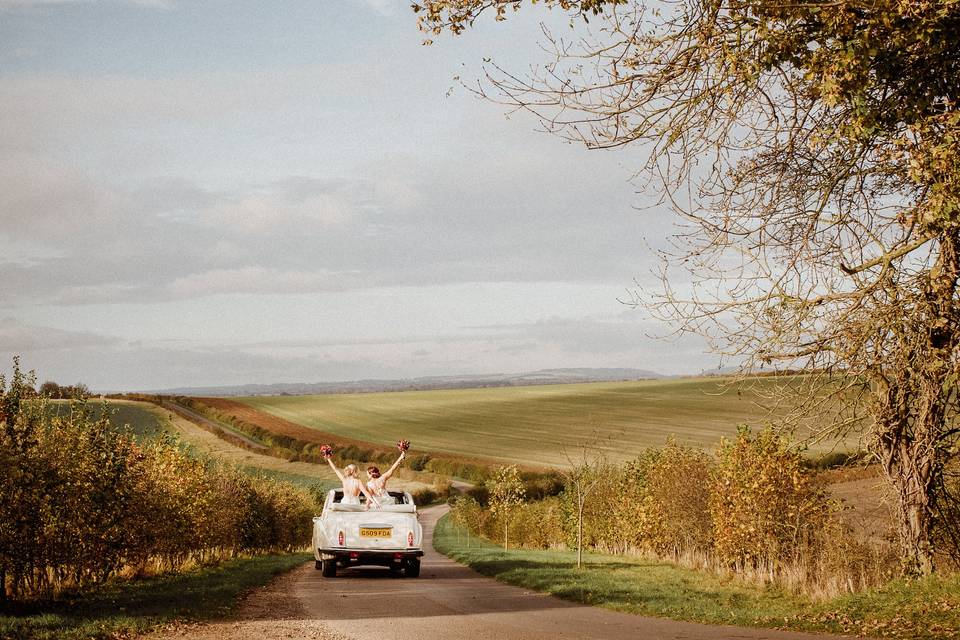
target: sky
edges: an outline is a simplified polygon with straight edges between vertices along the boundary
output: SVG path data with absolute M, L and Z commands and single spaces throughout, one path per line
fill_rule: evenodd
M 14 353 L 43 380 L 86 383 L 95 390 L 123 391 L 251 383 L 304 382 L 524 371 L 560 367 L 635 367 L 670 374 L 696 373 L 719 363 L 697 339 L 661 340 L 671 329 L 620 301 L 657 266 L 654 250 L 671 233 L 675 220 L 665 208 L 639 208 L 646 196 L 630 178 L 643 161 L 643 149 L 590 151 L 539 131 L 535 119 L 478 98 L 459 84 L 479 79 L 486 59 L 520 72 L 543 57 L 537 46 L 542 12 L 522 13 L 501 24 L 486 19 L 460 38 L 445 36 L 425 47 L 406 0 L 330 0 L 276 3 L 169 0 L 0 0 L 0 370 L 8 369 Z

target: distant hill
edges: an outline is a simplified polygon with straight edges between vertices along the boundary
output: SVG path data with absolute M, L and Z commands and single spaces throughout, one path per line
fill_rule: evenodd
M 628 368 L 558 368 L 515 374 L 500 374 L 433 376 L 394 380 L 373 379 L 352 381 L 309 383 L 248 384 L 242 385 L 203 387 L 186 387 L 151 391 L 167 395 L 208 396 L 314 395 L 321 394 L 473 388 L 559 384 L 655 379 L 666 377 L 653 371 Z

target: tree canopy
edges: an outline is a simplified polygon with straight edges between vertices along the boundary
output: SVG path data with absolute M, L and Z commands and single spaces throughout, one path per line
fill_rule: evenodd
M 426 0 L 415 5 L 421 29 L 433 36 L 462 33 L 487 13 L 501 20 L 531 4 L 569 14 L 573 37 L 545 30 L 548 56 L 522 74 L 491 64 L 477 90 L 488 98 L 535 113 L 550 132 L 595 148 L 635 146 L 652 190 L 682 215 L 686 225 L 663 256 L 662 289 L 638 292 L 638 301 L 681 329 L 708 336 L 717 351 L 756 366 L 803 368 L 833 382 L 833 396 L 851 407 L 829 426 L 834 433 L 859 424 L 862 411 L 869 415 L 868 442 L 897 489 L 904 554 L 911 566 L 927 572 L 932 566 L 931 529 L 943 484 L 943 472 L 957 437 L 957 383 L 960 378 L 960 111 L 960 0 L 680 0 L 656 3 L 639 0 Z

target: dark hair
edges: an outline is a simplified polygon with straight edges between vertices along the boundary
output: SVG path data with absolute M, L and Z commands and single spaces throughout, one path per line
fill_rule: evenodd
M 367 471 L 374 479 L 379 478 L 381 474 L 379 469 L 375 466 L 371 466 L 367 468 Z

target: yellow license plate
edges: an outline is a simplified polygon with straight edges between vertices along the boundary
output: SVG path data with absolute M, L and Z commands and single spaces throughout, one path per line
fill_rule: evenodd
M 388 538 L 392 537 L 392 528 L 372 528 L 360 527 L 360 537 L 383 538 Z

